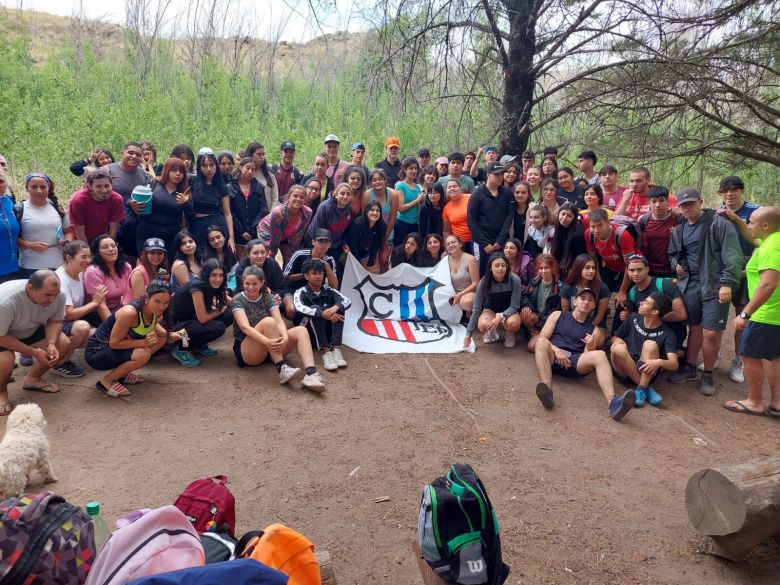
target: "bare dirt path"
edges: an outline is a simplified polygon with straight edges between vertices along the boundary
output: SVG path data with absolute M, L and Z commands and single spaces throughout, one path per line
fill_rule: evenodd
M 94 389 L 95 371 L 77 381 L 65 381 L 60 395 L 23 394 L 16 382 L 10 387 L 13 401 L 38 401 L 48 419 L 55 466 L 61 481 L 51 487 L 79 506 L 91 498 L 101 500 L 109 523 L 128 510 L 171 503 L 189 481 L 203 475 L 225 474 L 237 499 L 238 532 L 257 529 L 278 521 L 292 525 L 332 554 L 339 584 L 422 583 L 412 549 L 421 487 L 456 462 L 470 462 L 486 484 L 500 519 L 505 559 L 513 568 L 507 584 L 597 584 L 766 585 L 778 583 L 780 547 L 776 542 L 760 548 L 743 564 L 730 563 L 699 553 L 703 541 L 691 529 L 683 504 L 687 477 L 700 468 L 741 461 L 778 450 L 780 426 L 776 420 L 730 414 L 719 406 L 722 400 L 743 395 L 721 370 L 717 376 L 719 396 L 705 399 L 693 385 L 661 386 L 666 408 L 633 410 L 620 424 L 612 422 L 592 376 L 580 384 L 556 379 L 556 409 L 545 412 L 533 394 L 536 378 L 532 357 L 521 348 L 479 347 L 476 354 L 447 356 L 363 355 L 346 350 L 349 368 L 336 374 L 325 374 L 328 390 L 322 397 L 301 390 L 297 383 L 280 388 L 273 367 L 240 370 L 234 365 L 229 334 L 215 346 L 222 351 L 199 368 L 185 369 L 168 356 L 159 357 L 142 372 L 150 379 L 127 402 L 100 397 Z M 372 503 L 378 496 L 389 496 L 389 502 Z

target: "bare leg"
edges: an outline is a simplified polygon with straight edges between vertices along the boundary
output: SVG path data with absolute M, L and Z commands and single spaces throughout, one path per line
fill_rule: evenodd
M 462 310 L 466 313 L 470 315 L 473 309 L 473 305 L 475 297 L 475 293 L 467 293 L 462 296 L 459 303 Z
M 658 344 L 650 340 L 646 340 L 643 344 L 641 355 L 641 360 L 645 361 L 656 359 L 659 357 L 659 351 Z M 639 384 L 642 388 L 648 388 L 652 380 L 652 376 L 642 372 Z
M 285 355 L 296 349 L 305 368 L 314 367 L 314 360 L 312 347 L 308 330 L 302 326 L 297 326 L 288 330 L 289 340 L 287 347 L 284 351 Z
M 703 330 L 701 325 L 690 325 L 687 344 L 687 354 L 686 359 L 687 363 L 695 366 L 703 344 Z M 714 365 L 714 360 L 711 364 Z
M 5 405 L 9 404 L 8 387 L 8 381 L 12 374 L 15 360 L 15 354 L 11 351 L 2 351 L 0 354 L 0 415 L 4 416 L 8 414 L 8 407 Z
M 577 365 L 577 372 L 583 375 L 595 370 L 599 387 L 608 405 L 615 394 L 614 389 L 614 383 L 610 364 L 603 350 L 596 350 L 583 353 L 579 359 Z
M 707 371 L 712 371 L 715 365 L 717 359 L 717 355 L 720 349 L 723 331 L 708 329 L 703 329 L 703 351 L 704 369 Z
M 516 332 L 520 329 L 522 325 L 522 321 L 519 315 L 517 313 L 507 318 L 504 324 L 504 327 L 507 332 Z
M 147 364 L 151 358 L 153 352 L 151 348 L 135 348 L 132 353 L 129 361 L 122 364 L 113 370 L 104 375 L 100 380 L 104 387 L 108 388 L 131 372 Z M 161 341 L 165 342 L 164 337 Z
M 628 350 L 627 346 L 623 343 L 617 343 L 611 347 L 611 361 L 612 365 L 619 376 L 625 378 L 630 378 L 635 384 L 640 385 L 641 377 L 635 363 Z
M 536 347 L 534 352 L 537 372 L 539 376 L 540 381 L 547 385 L 552 390 L 552 364 L 555 358 L 550 341 L 546 338 L 537 335 Z
M 72 355 L 73 351 L 78 348 L 85 348 L 91 331 L 91 327 L 87 321 L 77 320 L 73 324 L 69 338 L 70 340 L 70 348 L 66 354 L 61 356 L 60 363 L 64 363 L 68 361 Z
M 780 411 L 780 357 L 771 361 L 763 360 L 764 368 L 766 372 L 770 390 L 770 406 L 774 409 Z
M 48 384 L 42 379 L 42 375 L 50 369 L 50 366 L 35 360 L 33 365 L 29 370 L 23 380 L 23 386 L 40 387 Z M 71 343 L 67 336 L 60 332 L 56 345 L 58 351 L 60 355 L 69 355 L 71 348 Z M 45 347 L 47 340 L 43 340 L 33 345 L 36 347 Z

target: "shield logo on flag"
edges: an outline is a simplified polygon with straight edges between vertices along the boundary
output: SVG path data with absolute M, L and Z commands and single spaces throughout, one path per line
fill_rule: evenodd
M 363 302 L 364 310 L 357 323 L 359 329 L 369 335 L 393 341 L 418 344 L 438 341 L 452 335 L 454 331 L 447 323 L 441 320 L 436 309 L 433 297 L 434 290 L 445 285 L 428 276 L 416 286 L 398 285 L 377 285 L 368 275 L 355 288 L 360 295 Z

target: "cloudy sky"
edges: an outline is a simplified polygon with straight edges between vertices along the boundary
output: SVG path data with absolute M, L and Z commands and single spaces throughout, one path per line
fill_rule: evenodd
M 282 27 L 281 39 L 291 41 L 307 40 L 322 33 L 310 16 L 307 0 L 221 0 L 255 21 L 258 37 L 271 38 Z M 0 6 L 45 12 L 58 15 L 69 16 L 83 9 L 84 13 L 106 21 L 123 24 L 125 16 L 125 0 L 0 0 Z M 354 7 L 354 0 L 330 0 L 327 4 L 331 7 L 327 12 L 319 15 L 325 33 L 329 33 L 341 30 L 358 31 L 366 26 Z M 190 5 L 198 0 L 171 0 L 171 13 L 181 10 L 183 6 Z M 155 6 L 158 0 L 147 0 L 148 4 Z

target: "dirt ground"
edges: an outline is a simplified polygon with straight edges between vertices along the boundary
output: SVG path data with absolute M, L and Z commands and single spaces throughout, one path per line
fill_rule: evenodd
M 189 481 L 204 475 L 225 474 L 237 501 L 238 533 L 282 521 L 307 535 L 320 549 L 330 550 L 339 584 L 420 584 L 422 580 L 412 551 L 421 487 L 456 462 L 470 462 L 486 484 L 500 521 L 505 561 L 512 566 L 508 584 L 595 584 L 766 585 L 779 583 L 780 543 L 760 546 L 743 564 L 733 564 L 702 553 L 704 542 L 690 527 L 683 503 L 687 478 L 700 468 L 747 460 L 777 450 L 780 427 L 777 420 L 731 414 L 720 407 L 720 401 L 745 394 L 726 378 L 730 352 L 716 378 L 720 394 L 712 399 L 699 395 L 693 383 L 680 386 L 658 385 L 665 399 L 662 410 L 647 406 L 629 413 L 622 423 L 612 422 L 592 376 L 579 383 L 556 379 L 556 409 L 545 412 L 534 395 L 536 377 L 532 356 L 522 348 L 479 347 L 477 353 L 448 356 L 366 355 L 344 350 L 350 366 L 344 371 L 324 374 L 329 389 L 322 397 L 302 390 L 297 382 L 280 388 L 273 367 L 238 370 L 232 356 L 229 334 L 216 345 L 221 353 L 196 369 L 185 369 L 164 355 L 142 371 L 150 379 L 127 401 L 103 398 L 94 389 L 95 371 L 76 381 L 58 379 L 66 389 L 58 395 L 22 394 L 19 381 L 10 386 L 13 401 L 38 401 L 48 420 L 55 467 L 61 481 L 50 487 L 78 506 L 90 499 L 100 499 L 108 522 L 134 508 L 170 504 Z M 372 503 L 379 496 L 389 496 L 389 501 Z

